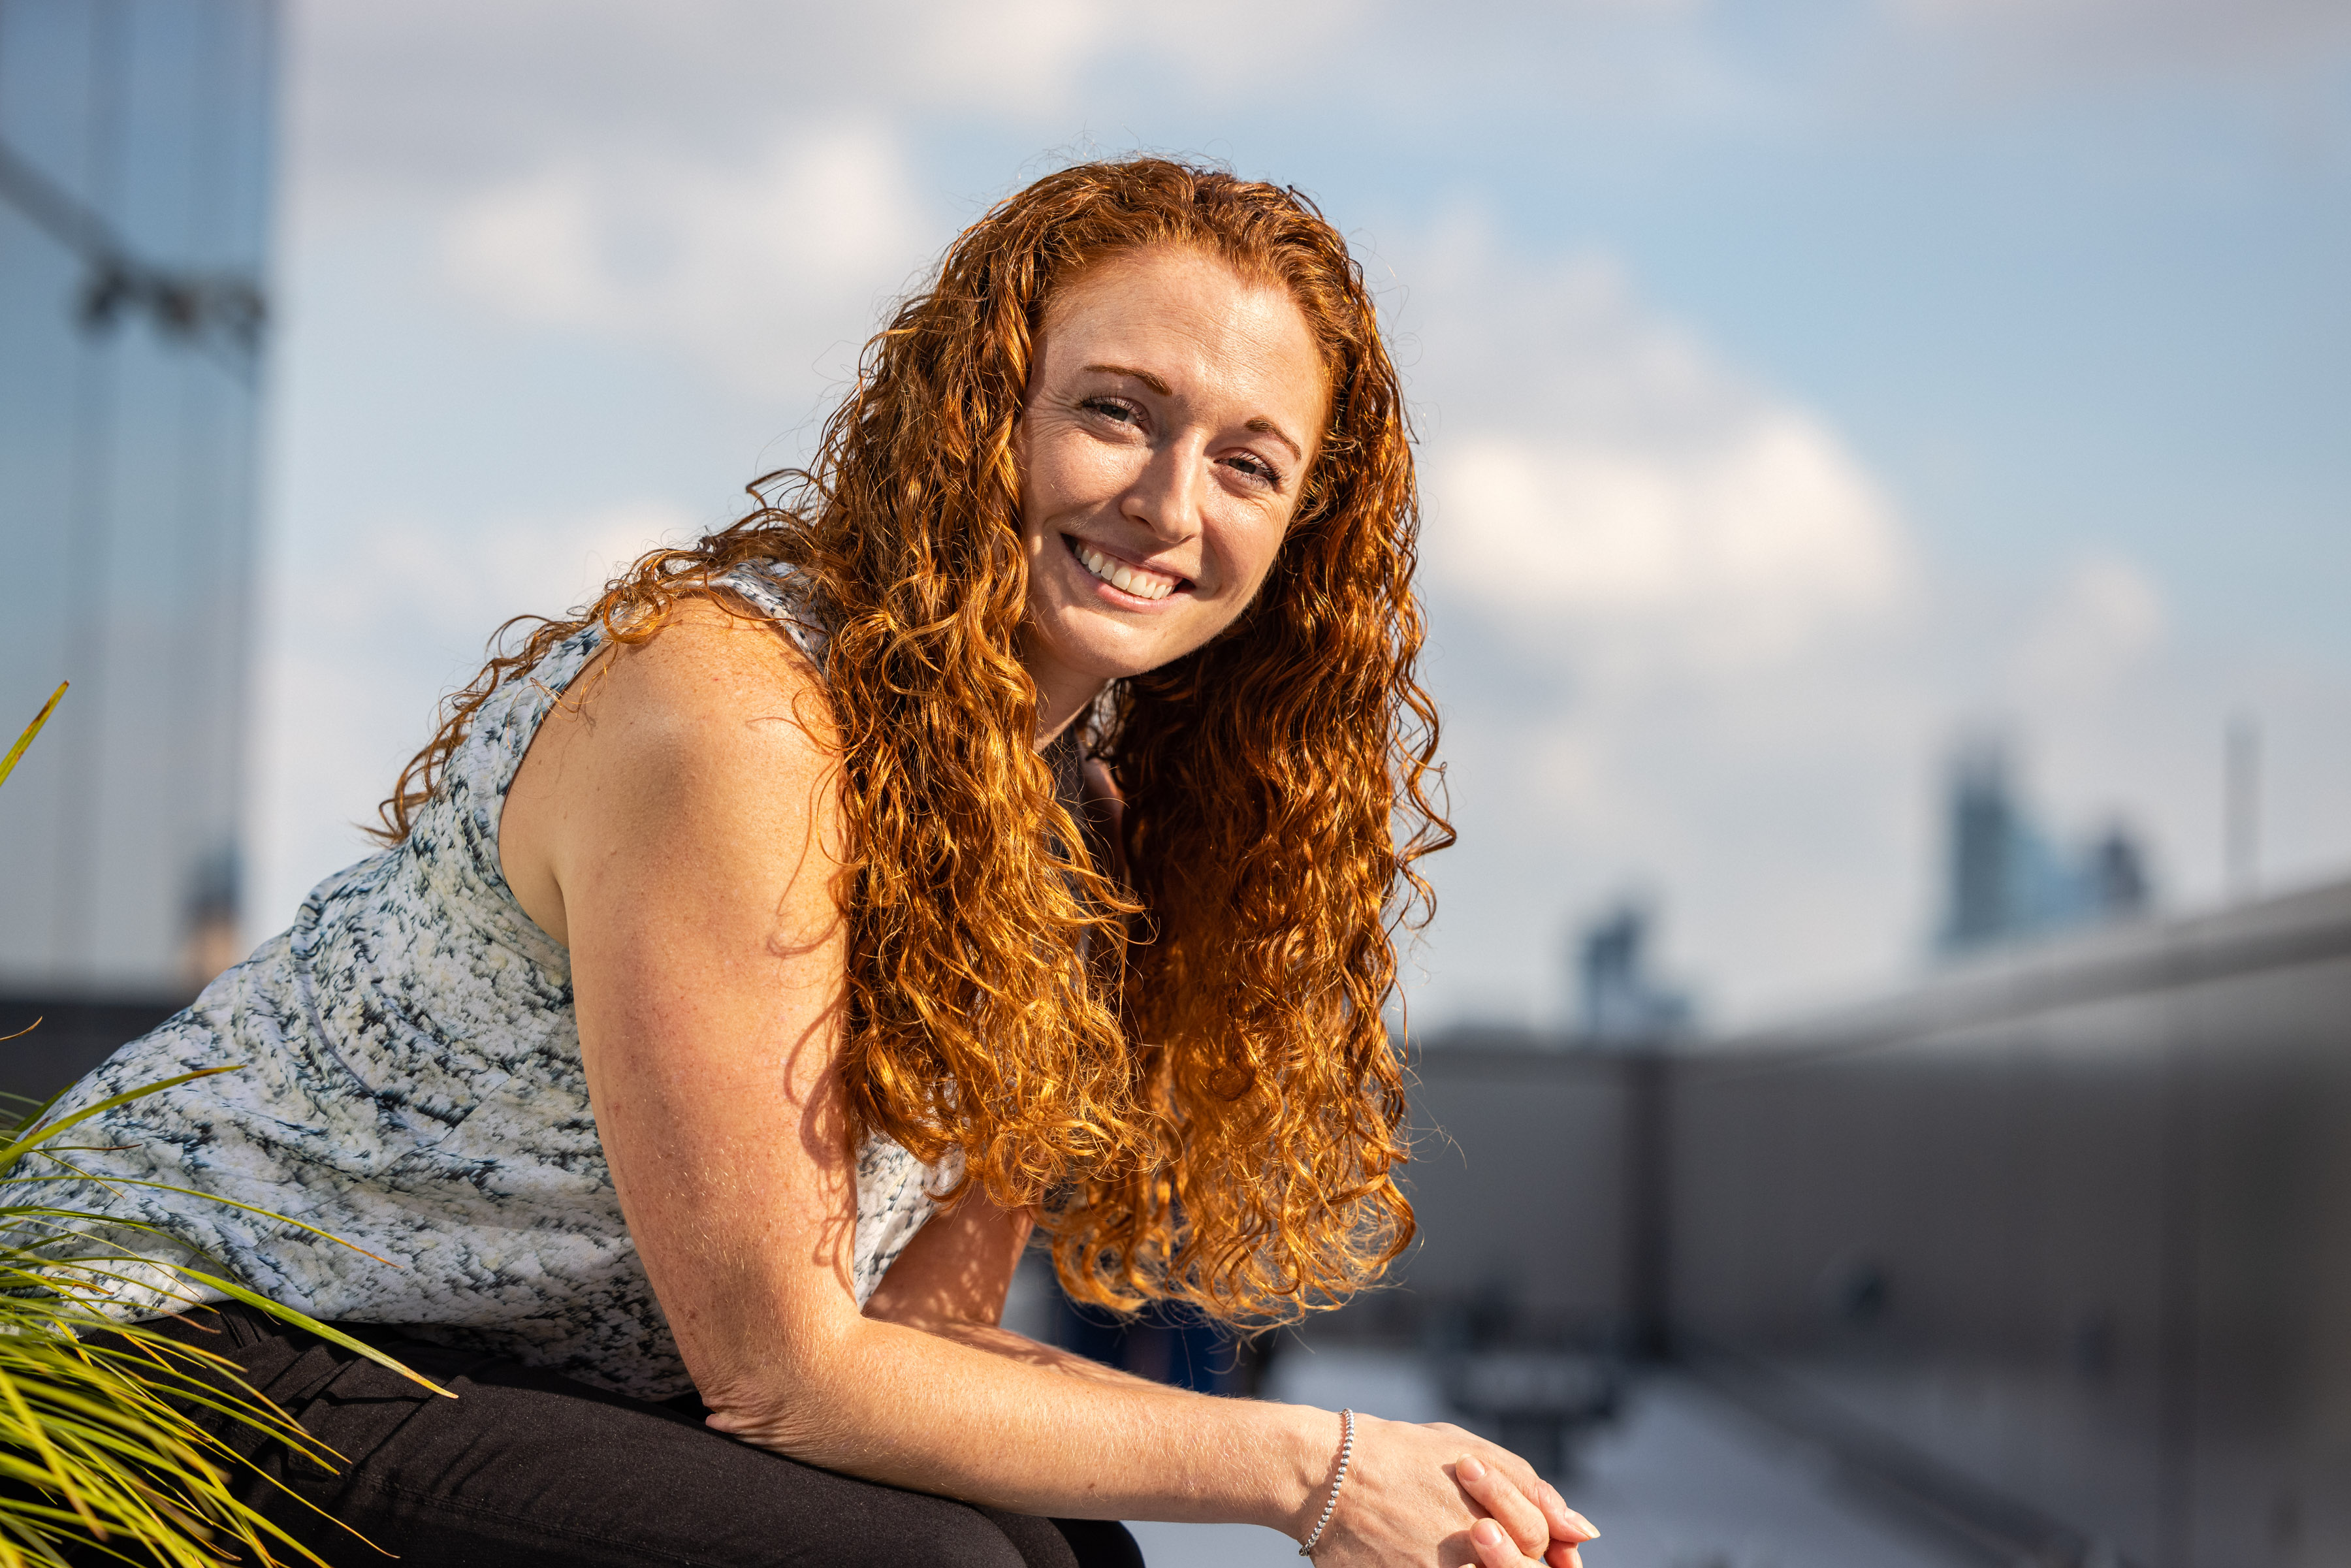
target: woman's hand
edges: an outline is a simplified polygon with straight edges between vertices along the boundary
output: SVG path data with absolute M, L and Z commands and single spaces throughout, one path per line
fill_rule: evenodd
M 1489 1511 L 1489 1517 L 1470 1528 L 1470 1542 L 1480 1568 L 1512 1568 L 1539 1560 L 1552 1568 L 1582 1568 L 1579 1545 L 1597 1537 L 1598 1531 L 1583 1515 L 1568 1507 L 1560 1492 L 1536 1477 L 1529 1493 L 1476 1456 L 1465 1456 L 1454 1467 L 1458 1483 Z M 1531 1501 L 1547 1539 L 1538 1541 L 1522 1521 L 1515 1532 L 1498 1522 L 1508 1512 L 1520 1512 Z
M 1331 1521 L 1313 1555 L 1319 1568 L 1391 1568 L 1398 1563 L 1439 1568 L 1582 1568 L 1576 1548 L 1599 1533 L 1520 1458 L 1450 1424 L 1410 1425 L 1359 1416 L 1353 1463 Z M 1304 1529 L 1320 1514 L 1324 1495 L 1316 1495 Z

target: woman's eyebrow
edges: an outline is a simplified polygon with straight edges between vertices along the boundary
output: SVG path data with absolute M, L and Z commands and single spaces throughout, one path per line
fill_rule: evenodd
M 1305 455 L 1301 445 L 1271 420 L 1260 416 L 1248 421 L 1245 427 L 1253 432 L 1269 434 L 1289 447 L 1295 458 L 1302 462 Z
M 1132 367 L 1103 363 L 1085 366 L 1086 372 L 1098 372 L 1132 378 L 1141 382 L 1155 393 L 1164 396 L 1172 395 L 1172 389 L 1165 380 L 1151 372 Z
M 1152 372 L 1133 367 L 1106 363 L 1097 363 L 1085 366 L 1085 372 L 1129 377 L 1141 382 L 1157 395 L 1172 396 L 1172 389 L 1165 380 Z M 1245 428 L 1256 433 L 1270 434 L 1288 447 L 1298 460 L 1303 461 L 1304 454 L 1302 446 L 1271 420 L 1259 415 L 1246 422 Z

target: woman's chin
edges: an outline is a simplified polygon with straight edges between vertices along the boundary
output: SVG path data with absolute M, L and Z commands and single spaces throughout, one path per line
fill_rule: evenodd
M 1084 607 L 1076 607 L 1040 621 L 1035 651 L 1072 674 L 1105 684 L 1142 674 L 1183 656 L 1201 640 L 1186 637 L 1176 624 L 1138 624 Z

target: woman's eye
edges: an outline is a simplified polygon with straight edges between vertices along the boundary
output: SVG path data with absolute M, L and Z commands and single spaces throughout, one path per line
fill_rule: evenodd
M 1081 408 L 1118 422 L 1131 424 L 1139 423 L 1139 413 L 1130 405 L 1112 400 L 1097 398 L 1087 400 L 1081 404 Z
M 1227 459 L 1228 465 L 1247 475 L 1257 481 L 1270 487 L 1279 487 L 1281 476 L 1271 465 L 1252 455 L 1243 454 Z

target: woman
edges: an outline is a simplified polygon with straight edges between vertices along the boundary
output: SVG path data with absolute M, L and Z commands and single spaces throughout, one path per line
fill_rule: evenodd
M 580 620 L 541 625 L 516 655 L 494 659 L 386 802 L 388 850 L 316 889 L 293 926 L 76 1089 L 66 1109 L 196 1067 L 243 1066 L 110 1112 L 88 1169 L 232 1200 L 118 1186 L 116 1210 L 156 1228 L 114 1238 L 164 1265 L 209 1254 L 281 1301 L 365 1332 L 459 1396 L 438 1401 L 324 1343 L 232 1306 L 216 1321 L 253 1379 L 352 1462 L 340 1477 L 271 1459 L 294 1489 L 391 1552 L 433 1563 L 1134 1562 L 1119 1518 L 1254 1521 L 1290 1533 L 1332 1564 L 1570 1563 L 1592 1530 L 1518 1459 L 1459 1430 L 1200 1396 L 1128 1379 L 998 1327 L 1013 1265 L 1039 1227 L 1072 1295 L 1115 1308 L 1171 1298 L 1238 1322 L 1290 1317 L 1367 1282 L 1407 1239 L 1398 1073 L 1384 1029 L 1397 900 L 1423 891 L 1409 862 L 1446 836 L 1423 791 L 1434 748 L 1409 582 L 1416 512 L 1403 409 L 1369 298 L 1339 236 L 1293 193 L 1161 160 L 1070 168 L 1002 203 L 953 245 L 935 280 L 874 341 L 810 470 L 736 528 L 642 562 Z M 162 1268 L 118 1291 L 126 1319 L 179 1304 Z M 373 1556 L 287 1516 L 338 1562 Z M 337 1249 L 257 1209 L 352 1242 Z

